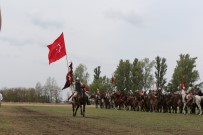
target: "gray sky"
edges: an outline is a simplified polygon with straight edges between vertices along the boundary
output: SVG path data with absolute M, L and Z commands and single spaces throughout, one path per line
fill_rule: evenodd
M 168 81 L 170 80 L 180 54 L 184 54 L 189 53 L 191 57 L 198 57 L 197 62 L 197 69 L 200 73 L 201 79 L 203 75 L 203 45 L 203 1 L 201 0 L 108 0 L 12 0 L 1 0 L 0 3 L 2 14 L 2 30 L 0 33 L 0 60 L 1 64 L 0 71 L 0 88 L 7 87 L 35 87 L 36 83 L 40 81 L 43 85 L 48 77 L 54 77 L 61 88 L 65 83 L 65 78 L 67 71 L 67 65 L 65 57 L 50 65 L 48 63 L 48 50 L 47 45 L 52 43 L 63 31 L 64 33 L 68 62 L 72 61 L 74 70 L 80 63 L 85 64 L 91 77 L 92 78 L 94 67 L 101 66 L 101 74 L 111 78 L 113 72 L 115 71 L 120 59 L 128 59 L 132 62 L 136 58 L 141 59 L 148 58 L 152 61 L 156 56 L 165 57 L 167 60 L 168 68 L 167 75 Z

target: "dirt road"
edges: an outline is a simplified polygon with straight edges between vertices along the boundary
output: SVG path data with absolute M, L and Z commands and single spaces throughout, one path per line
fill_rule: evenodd
M 68 113 L 64 111 L 59 113 L 57 113 L 55 108 L 60 108 L 64 106 L 65 109 L 71 107 L 71 105 L 63 104 L 59 105 L 51 104 L 33 104 L 25 103 L 21 104 L 15 103 L 3 103 L 3 107 L 0 110 L 0 135 L 61 135 L 84 134 L 84 135 L 88 134 L 92 134 L 91 131 L 88 133 L 91 128 L 90 126 L 81 126 L 85 124 L 85 120 L 86 118 L 79 117 L 73 118 L 71 114 L 73 114 L 70 112 Z M 41 110 L 35 109 L 37 110 L 31 108 L 35 107 L 39 107 L 40 105 L 42 109 L 44 108 L 42 106 L 54 106 L 55 111 L 51 111 L 51 109 L 51 107 L 49 107 L 50 110 Z

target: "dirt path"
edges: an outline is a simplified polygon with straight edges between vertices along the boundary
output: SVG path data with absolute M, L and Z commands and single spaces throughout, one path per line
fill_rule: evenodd
M 9 126 L 7 127 L 3 127 L 4 125 L 0 125 L 0 135 L 8 135 L 6 134 L 13 135 L 65 135 L 78 134 L 78 131 L 83 127 L 81 126 L 80 128 L 81 123 L 78 121 L 74 121 L 72 117 L 67 117 L 67 114 L 62 114 L 60 115 L 43 111 L 35 111 L 28 108 L 24 106 L 16 106 L 15 109 L 9 110 L 1 110 L 0 114 L 1 118 L 0 122 L 1 124 L 3 120 L 4 121 L 6 122 L 5 126 Z
M 59 105 L 60 108 L 64 108 L 65 107 L 65 109 L 69 108 L 69 112 L 63 111 L 59 112 L 55 111 L 57 110 L 51 111 L 51 108 L 55 108 L 59 107 L 53 104 L 32 104 L 26 103 L 22 104 L 14 103 L 4 103 L 4 108 L 0 108 L 0 135 L 72 135 L 76 134 L 81 135 L 89 135 L 91 134 L 98 135 L 105 130 L 101 127 L 93 127 L 96 125 L 89 123 L 91 124 L 86 124 L 88 118 L 84 118 L 78 114 L 80 116 L 76 117 L 73 117 L 69 107 L 71 107 L 71 105 Z M 48 106 L 48 110 L 32 109 L 37 108 L 41 106 Z M 106 133 L 111 134 L 112 131 L 106 131 L 105 135 Z M 44 107 L 41 107 L 41 109 L 44 109 Z M 49 107 L 50 106 L 55 106 L 53 107 Z M 91 120 L 91 118 L 88 119 Z

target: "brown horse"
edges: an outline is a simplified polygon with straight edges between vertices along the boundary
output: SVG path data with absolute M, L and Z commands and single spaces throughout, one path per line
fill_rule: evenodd
M 93 98 L 95 102 L 95 103 L 97 109 L 99 105 L 100 108 L 104 108 L 105 106 L 105 97 L 106 95 L 105 94 L 107 93 L 103 92 L 98 92 L 100 93 L 96 93 L 94 96 L 93 94 L 91 98 Z
M 75 102 L 72 102 L 72 104 L 73 116 L 75 117 L 77 113 L 78 108 L 80 107 L 81 111 L 81 114 L 84 118 L 85 116 L 85 109 L 87 102 L 87 97 L 84 92 L 84 89 L 82 93 L 78 93 L 76 97 L 73 98 L 75 98 Z
M 147 99 L 149 102 L 149 111 L 152 112 L 157 112 L 158 110 L 158 101 L 157 96 L 153 93 L 149 93 L 147 97 Z

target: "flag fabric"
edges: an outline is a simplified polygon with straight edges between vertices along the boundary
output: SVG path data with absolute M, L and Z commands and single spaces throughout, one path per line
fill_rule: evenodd
M 181 85 L 181 89 L 182 91 L 185 87 L 184 84 L 184 80 L 182 80 Z
M 73 84 L 74 80 L 73 79 L 73 72 L 72 61 L 71 64 L 69 66 L 68 72 L 66 76 L 66 82 L 63 88 L 64 89 L 68 88 L 69 87 Z
M 111 79 L 111 83 L 114 84 L 115 83 L 115 79 L 114 74 Z
M 51 63 L 56 61 L 60 59 L 66 55 L 65 41 L 64 40 L 63 31 L 62 34 L 51 44 L 47 46 L 49 49 L 48 60 L 49 58 L 49 64 L 51 64 Z
M 74 81 L 73 74 L 73 70 L 72 61 L 71 64 L 69 66 L 69 75 L 68 73 L 69 77 L 70 83 L 72 85 Z

